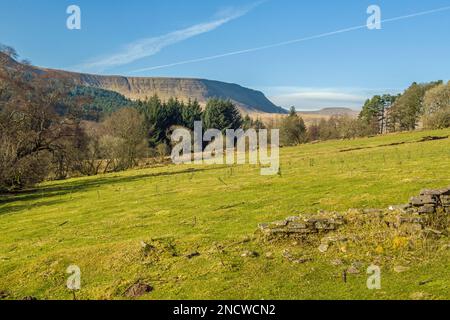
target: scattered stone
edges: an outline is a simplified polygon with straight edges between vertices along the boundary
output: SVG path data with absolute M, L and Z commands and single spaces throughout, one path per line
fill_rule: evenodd
M 432 299 L 432 295 L 428 293 L 422 292 L 416 292 L 412 294 L 410 296 L 412 300 L 428 300 Z
M 296 264 L 302 264 L 308 262 L 313 260 L 310 258 L 300 257 L 296 257 L 292 255 L 289 251 L 290 250 L 285 249 L 282 254 L 284 258 L 285 258 L 289 261 Z
M 192 258 L 200 256 L 200 253 L 196 251 L 194 252 L 193 252 L 187 255 L 186 256 L 187 259 L 192 259 Z
M 22 299 L 24 301 L 35 301 L 39 300 L 35 297 L 31 296 L 27 296 Z
M 139 282 L 132 286 L 125 292 L 125 296 L 131 298 L 135 298 L 140 297 L 144 295 L 153 291 L 153 287 L 147 284 L 146 284 Z
M 324 253 L 328 251 L 329 247 L 329 245 L 327 244 L 321 244 L 318 249 L 321 253 Z
M 348 274 L 352 274 L 357 275 L 355 274 L 360 274 L 360 270 L 354 265 L 350 266 L 346 271 Z
M 271 252 L 267 252 L 265 255 L 266 258 L 269 259 L 273 259 L 274 258 L 274 254 Z
M 259 256 L 259 254 L 257 252 L 253 251 L 245 250 L 241 255 L 241 257 L 251 258 L 255 258 Z
M 401 273 L 409 271 L 410 268 L 408 267 L 400 266 L 396 266 L 395 265 L 394 270 L 396 273 Z
M 295 264 L 302 264 L 312 261 L 312 258 L 300 258 L 298 259 L 293 260 L 291 261 Z
M 334 266 L 339 266 L 343 264 L 343 261 L 340 259 L 335 259 L 331 261 L 331 264 Z

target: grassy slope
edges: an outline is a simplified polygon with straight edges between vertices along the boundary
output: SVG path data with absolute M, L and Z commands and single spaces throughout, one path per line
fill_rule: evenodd
M 424 187 L 440 187 L 450 185 L 450 139 L 445 140 L 388 146 L 392 143 L 416 141 L 427 135 L 450 135 L 450 131 L 406 133 L 351 141 L 335 141 L 282 149 L 282 176 L 263 177 L 256 166 L 206 167 L 170 166 L 43 184 L 36 192 L 1 198 L 0 207 L 0 290 L 8 291 L 15 298 L 31 295 L 40 298 L 72 298 L 65 287 L 66 269 L 71 263 L 80 266 L 82 273 L 81 298 L 121 298 L 127 287 L 139 280 L 151 283 L 156 289 L 144 298 L 154 299 L 201 298 L 305 299 L 328 298 L 410 298 L 413 292 L 425 292 L 435 298 L 450 298 L 449 249 L 436 258 L 413 266 L 410 271 L 398 274 L 389 269 L 383 270 L 383 289 L 377 292 L 366 290 L 366 275 L 351 276 L 345 285 L 340 278 L 341 269 L 332 266 L 327 254 L 317 256 L 312 263 L 294 265 L 281 258 L 282 247 L 267 248 L 255 242 L 230 247 L 224 254 L 217 254 L 216 245 L 226 245 L 252 235 L 258 223 L 273 221 L 304 212 L 314 212 L 319 209 L 344 211 L 349 208 L 383 208 L 391 204 L 402 203 Z M 160 238 L 174 244 L 177 257 L 164 252 L 156 262 L 143 257 L 140 242 Z M 244 249 L 254 249 L 262 254 L 258 259 L 245 259 L 239 256 Z M 202 256 L 189 260 L 182 256 L 198 249 Z M 269 260 L 263 256 L 266 249 L 275 252 L 275 259 Z M 419 287 L 418 282 L 432 278 L 433 282 Z M 364 148 L 347 152 L 339 152 L 350 148 Z

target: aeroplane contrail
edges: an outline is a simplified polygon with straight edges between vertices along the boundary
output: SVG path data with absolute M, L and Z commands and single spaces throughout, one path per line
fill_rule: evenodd
M 237 55 L 279 47 L 288 45 L 307 41 L 331 36 L 361 29 L 367 28 L 367 24 L 356 26 L 334 31 L 311 36 L 267 45 L 220 54 L 199 58 L 187 60 L 156 66 L 130 71 L 133 73 L 138 73 L 177 66 L 182 65 L 218 59 L 220 58 Z M 449 6 L 436 9 L 425 11 L 382 20 L 381 23 L 387 23 L 401 20 L 410 19 L 412 18 L 431 14 L 450 10 L 450 6 Z

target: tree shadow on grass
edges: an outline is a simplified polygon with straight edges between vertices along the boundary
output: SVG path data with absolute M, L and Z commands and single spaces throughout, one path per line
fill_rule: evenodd
M 48 200 L 35 203 L 28 203 L 18 204 L 11 202 L 10 205 L 2 206 L 0 206 L 0 216 L 6 215 L 7 214 L 13 214 L 27 210 L 40 207 L 50 206 L 57 205 L 65 201 L 66 200 L 60 199 L 56 200 L 56 199 L 52 200 Z
M 0 216 L 6 214 L 13 212 L 18 212 L 22 210 L 38 206 L 52 205 L 69 201 L 71 199 L 65 199 L 42 201 L 36 203 L 16 204 L 19 201 L 29 202 L 41 199 L 46 199 L 68 195 L 72 193 L 85 192 L 104 185 L 123 184 L 149 178 L 180 175 L 184 174 L 204 172 L 205 171 L 222 169 L 225 167 L 212 167 L 199 169 L 189 168 L 184 170 L 133 175 L 134 176 L 100 176 L 95 179 L 81 179 L 69 182 L 62 181 L 56 185 L 44 186 L 11 194 L 0 195 Z

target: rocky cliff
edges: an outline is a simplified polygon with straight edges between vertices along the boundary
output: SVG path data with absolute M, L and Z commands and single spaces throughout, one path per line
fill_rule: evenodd
M 87 74 L 27 66 L 28 70 L 38 73 L 44 73 L 50 78 L 59 78 L 73 81 L 78 85 L 88 86 L 118 92 L 126 97 L 134 100 L 147 98 L 157 94 L 162 100 L 166 100 L 173 96 L 186 102 L 189 99 L 197 99 L 201 105 L 205 105 L 207 100 L 214 97 L 232 100 L 243 112 L 250 113 L 285 113 L 285 110 L 275 105 L 269 100 L 265 96 L 262 92 L 250 89 L 234 84 L 216 81 L 200 79 L 178 78 L 135 77 L 113 76 L 107 76 Z M 9 58 L 3 57 L 0 62 L 10 68 L 18 67 L 20 64 Z
M 171 97 L 176 97 L 181 100 L 196 99 L 200 104 L 204 105 L 208 99 L 214 97 L 232 100 L 239 108 L 246 112 L 285 113 L 284 109 L 279 108 L 266 98 L 262 92 L 250 89 L 234 84 L 202 79 L 174 78 L 155 78 L 133 77 L 111 76 L 104 76 L 64 72 L 64 75 L 71 78 L 81 85 L 94 87 L 118 92 L 131 99 L 144 99 L 152 96 L 156 94 L 163 100 L 167 100 Z M 63 71 L 51 71 L 60 73 Z

